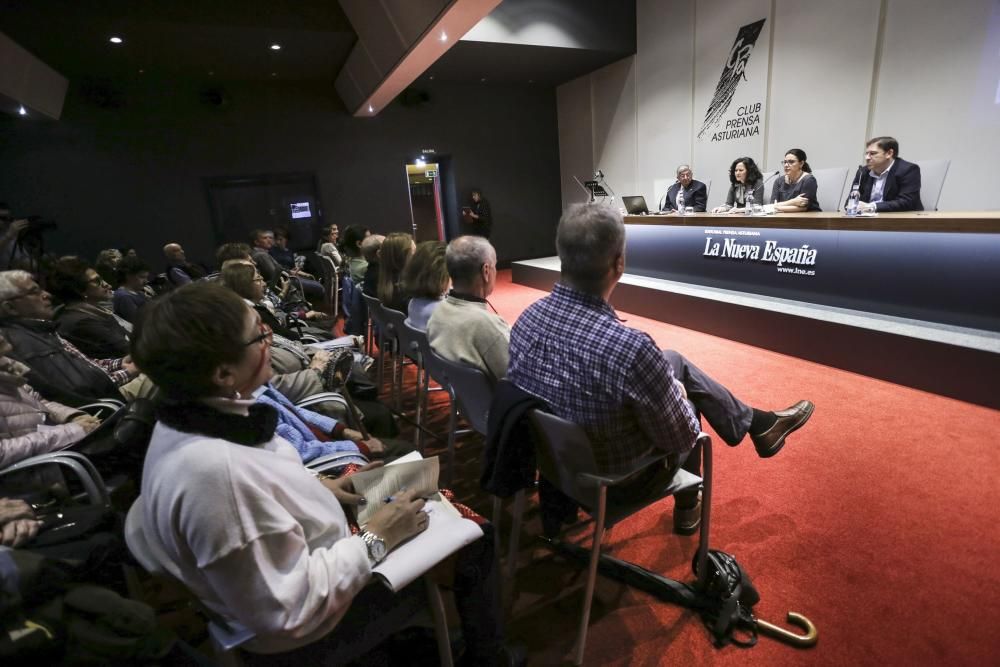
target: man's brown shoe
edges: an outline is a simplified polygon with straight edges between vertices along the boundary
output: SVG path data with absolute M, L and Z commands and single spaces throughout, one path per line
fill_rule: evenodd
M 788 435 L 802 426 L 808 421 L 814 410 L 814 404 L 810 401 L 800 401 L 788 409 L 773 412 L 777 418 L 776 422 L 765 432 L 750 436 L 760 458 L 768 458 L 774 456 L 783 446 Z

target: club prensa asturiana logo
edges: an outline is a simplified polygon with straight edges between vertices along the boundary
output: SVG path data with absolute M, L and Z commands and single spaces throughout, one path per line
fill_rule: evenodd
M 766 19 L 763 19 L 741 27 L 726 60 L 712 99 L 706 112 L 703 124 L 698 134 L 699 139 L 718 125 L 729 108 L 740 82 L 747 79 L 746 68 Z M 712 140 L 720 139 L 717 135 L 713 135 Z

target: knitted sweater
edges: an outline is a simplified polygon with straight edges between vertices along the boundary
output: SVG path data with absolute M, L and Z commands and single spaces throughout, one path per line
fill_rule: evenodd
M 490 312 L 485 302 L 471 301 L 448 295 L 433 311 L 427 325 L 427 334 L 431 348 L 438 354 L 451 361 L 471 365 L 483 371 L 494 382 L 506 376 L 509 356 L 510 327 L 503 318 Z

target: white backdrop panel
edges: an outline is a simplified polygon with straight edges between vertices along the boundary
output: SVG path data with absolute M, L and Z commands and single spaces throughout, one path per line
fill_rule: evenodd
M 616 201 L 617 206 L 621 206 L 620 196 L 636 194 L 636 146 L 637 140 L 635 74 L 635 57 L 629 57 L 594 72 L 591 79 L 591 95 L 594 121 L 593 146 L 594 166 L 604 172 L 608 183 L 619 197 Z
M 638 106 L 637 115 L 637 195 L 642 193 L 651 209 L 675 179 L 675 168 L 678 163 L 691 161 L 693 98 L 694 0 L 640 0 L 637 4 L 637 30 L 636 81 Z
M 764 115 L 767 102 L 767 81 L 771 24 L 770 0 L 746 0 L 736 3 L 725 0 L 701 0 L 697 3 L 696 18 L 694 119 L 693 128 L 695 135 L 693 162 L 695 177 L 710 178 L 718 184 L 728 184 L 728 167 L 734 158 L 743 155 L 760 155 L 763 150 Z M 736 86 L 728 105 L 721 113 L 718 124 L 706 126 L 706 112 L 723 97 L 718 85 L 722 79 L 736 81 Z M 761 20 L 765 21 L 752 47 L 744 39 L 741 45 L 734 44 L 741 28 Z M 716 187 L 708 205 L 713 206 L 725 200 L 728 187 Z M 730 133 L 745 132 L 748 136 L 733 138 Z M 757 121 L 744 126 L 744 121 Z
M 911 160 L 951 158 L 952 162 L 940 199 L 939 210 L 967 210 L 1000 209 L 1000 189 L 997 185 L 993 163 L 1000 152 L 1000 105 L 989 99 L 1000 83 L 1000 3 L 996 0 L 954 0 L 919 4 L 898 0 L 889 0 L 882 63 L 872 128 L 874 135 L 890 134 L 899 140 L 901 157 Z M 989 81 L 989 89 L 983 90 L 980 82 Z
M 584 181 L 592 175 L 594 170 L 593 157 L 592 132 L 593 121 L 592 117 L 590 89 L 590 75 L 586 75 L 556 88 L 557 97 L 562 203 L 564 209 L 572 202 L 586 201 L 586 195 L 573 179 L 574 175 Z
M 785 150 L 797 147 L 806 151 L 810 165 L 815 169 L 847 167 L 852 178 L 863 158 L 877 35 L 879 3 L 868 0 L 842 0 L 832 3 L 822 0 L 776 0 L 775 35 L 773 52 L 769 135 L 762 170 L 778 170 Z

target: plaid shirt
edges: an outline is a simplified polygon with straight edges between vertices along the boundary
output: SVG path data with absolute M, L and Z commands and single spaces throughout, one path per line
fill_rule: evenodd
M 546 401 L 557 415 L 582 426 L 593 444 L 597 466 L 601 472 L 620 473 L 628 471 L 633 463 L 656 448 L 671 453 L 682 453 L 692 449 L 701 426 L 674 379 L 670 365 L 649 335 L 623 325 L 610 305 L 600 298 L 586 294 L 560 283 L 546 296 L 527 308 L 512 328 L 508 379 L 521 389 Z
M 65 351 L 83 360 L 104 370 L 109 376 L 116 386 L 120 387 L 129 382 L 136 377 L 123 368 L 123 364 L 124 358 L 110 359 L 92 359 L 84 354 L 71 343 L 58 334 L 55 334 Z

